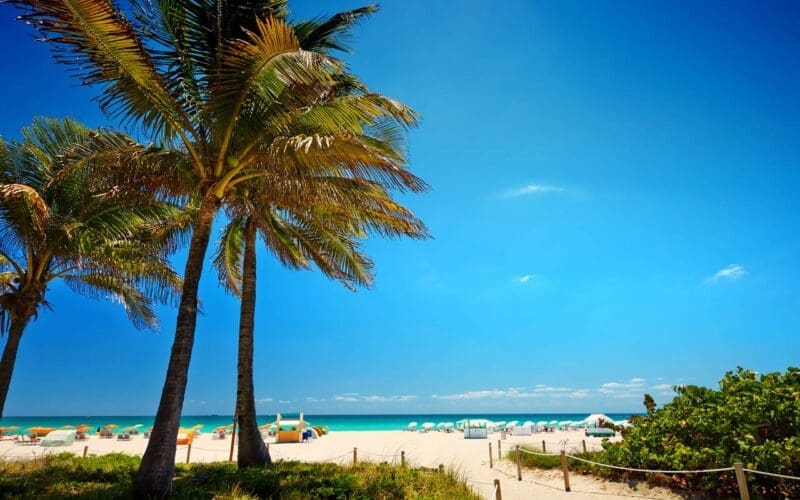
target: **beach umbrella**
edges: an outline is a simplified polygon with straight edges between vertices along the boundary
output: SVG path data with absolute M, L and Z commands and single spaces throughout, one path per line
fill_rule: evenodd
M 437 430 L 441 430 L 445 428 L 445 423 L 443 422 L 441 422 L 437 424 L 436 427 Z
M 454 427 L 454 423 L 450 422 L 446 422 L 445 424 L 444 422 L 444 429 L 453 429 Z
M 584 420 L 584 423 L 595 426 L 599 425 L 599 421 L 602 420 L 607 422 L 614 423 L 613 419 L 612 419 L 606 415 L 601 413 L 602 414 L 592 414 Z
M 537 427 L 543 427 L 548 425 L 548 422 L 546 421 L 538 421 L 536 424 Z
M 435 424 L 431 422 L 426 422 L 422 424 L 422 428 L 425 430 L 430 430 L 434 428 Z
M 64 425 L 66 426 L 62 426 L 61 429 L 68 430 L 76 429 L 75 428 L 75 427 L 71 425 Z
M 31 428 L 27 428 L 28 432 L 35 434 L 37 436 L 44 436 L 56 429 L 52 428 L 46 427 L 29 427 Z
M 556 420 L 550 420 L 547 425 L 550 426 L 554 426 L 558 424 L 558 421 Z
M 528 420 L 524 422 L 522 426 L 525 427 L 533 427 L 534 425 L 534 423 L 532 421 Z
M 103 429 L 107 430 L 111 430 L 115 429 L 119 427 L 117 424 L 108 424 L 104 426 Z
M 92 427 L 87 424 L 82 424 L 78 426 L 77 425 L 76 430 L 82 432 L 88 430 L 90 430 Z

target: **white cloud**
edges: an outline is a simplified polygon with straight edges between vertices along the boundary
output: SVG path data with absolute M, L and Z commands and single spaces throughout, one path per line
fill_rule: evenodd
M 535 388 L 529 391 L 525 391 L 524 388 L 517 388 L 482 390 L 470 391 L 460 393 L 445 395 L 434 395 L 431 397 L 435 399 L 456 400 L 497 399 L 523 399 L 547 397 L 551 398 L 572 397 L 584 397 L 585 392 L 587 396 L 589 391 L 582 389 L 576 390 L 566 387 L 555 387 L 539 384 Z
M 572 398 L 584 398 L 589 396 L 589 391 L 586 389 L 581 389 L 574 391 L 567 394 L 567 397 Z
M 263 397 L 265 398 L 256 399 L 256 404 L 262 404 L 266 403 L 274 401 L 273 400 L 273 399 L 269 397 Z
M 744 267 L 738 264 L 732 264 L 722 269 L 706 280 L 709 283 L 713 283 L 721 281 L 736 281 L 747 273 Z
M 506 191 L 503 195 L 504 198 L 512 198 L 540 194 L 564 192 L 565 188 L 550 185 L 538 184 L 528 184 L 528 185 Z
M 306 397 L 305 400 L 308 403 L 317 403 L 326 401 L 326 399 L 322 398 L 310 397 Z
M 658 384 L 651 387 L 651 389 L 661 391 L 671 391 L 672 389 L 672 384 L 663 383 L 662 384 Z
M 292 402 L 292 400 L 278 400 L 278 403 L 281 404 L 287 404 Z
M 372 395 L 362 396 L 357 393 L 346 393 L 333 396 L 332 400 L 339 402 L 346 402 L 350 403 L 355 402 L 365 402 L 370 403 L 379 402 L 406 402 L 416 398 L 414 395 L 390 395 L 386 396 L 382 395 Z
M 514 279 L 514 281 L 521 284 L 525 284 L 532 280 L 536 278 L 536 274 L 525 274 L 523 275 L 518 277 Z
M 625 389 L 640 388 L 645 386 L 646 379 L 635 377 L 625 382 L 608 382 L 601 385 L 601 390 L 611 391 L 615 391 L 621 389 Z

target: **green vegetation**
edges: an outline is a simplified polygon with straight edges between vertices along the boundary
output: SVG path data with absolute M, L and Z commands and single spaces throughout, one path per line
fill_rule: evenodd
M 46 298 L 48 288 L 56 281 L 62 281 L 71 291 L 96 299 L 116 300 L 124 306 L 133 324 L 138 327 L 156 327 L 155 305 L 172 301 L 181 285 L 179 277 L 171 268 L 166 258 L 172 237 L 169 230 L 182 216 L 176 207 L 160 202 L 147 190 L 119 190 L 111 176 L 100 175 L 87 151 L 95 144 L 125 144 L 132 141 L 124 135 L 106 130 L 92 130 L 70 119 L 37 118 L 31 125 L 22 129 L 22 140 L 9 143 L 0 140 L 0 335 L 7 337 L 0 363 L 0 418 L 2 416 L 22 335 L 41 310 L 51 308 Z
M 301 498 L 396 499 L 424 498 L 429 499 L 476 499 L 480 498 L 451 473 L 442 474 L 425 469 L 405 468 L 383 464 L 360 464 L 355 468 L 329 464 L 307 464 L 295 462 L 277 462 L 268 468 L 256 467 L 237 470 L 236 464 L 222 463 L 176 465 L 172 499 L 231 499 L 270 498 L 297 499 Z M 3 498 L 16 499 L 36 498 L 117 499 L 133 498 L 132 490 L 133 480 L 140 462 L 140 458 L 119 454 L 82 458 L 67 453 L 26 461 L 0 461 L 0 489 L 3 493 Z
M 600 463 L 625 467 L 654 470 L 699 470 L 731 467 L 738 460 L 748 469 L 800 477 L 800 369 L 791 367 L 784 373 L 777 372 L 762 375 L 740 368 L 725 375 L 718 390 L 695 386 L 676 387 L 677 398 L 646 416 L 635 418 L 635 426 L 623 432 L 624 441 L 617 443 L 604 443 L 604 451 L 577 455 Z M 738 494 L 736 479 L 733 471 L 684 475 L 645 474 L 608 469 L 570 460 L 570 470 L 598 475 L 614 479 L 646 479 L 652 483 L 714 496 L 734 496 Z M 747 480 L 750 491 L 754 496 L 800 498 L 800 481 L 775 478 L 747 473 Z M 560 458 L 523 454 L 522 463 L 528 467 L 547 468 L 560 467 Z M 516 460 L 512 452 L 508 459 Z

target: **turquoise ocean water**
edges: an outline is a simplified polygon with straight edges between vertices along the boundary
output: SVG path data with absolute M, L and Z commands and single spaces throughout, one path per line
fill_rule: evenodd
M 581 420 L 587 417 L 590 413 L 573 413 L 555 414 L 551 413 L 497 414 L 487 413 L 485 414 L 438 414 L 376 415 L 321 415 L 305 414 L 305 420 L 315 425 L 325 425 L 332 431 L 349 431 L 404 430 L 410 421 L 417 421 L 420 425 L 424 422 L 453 422 L 466 418 L 484 418 L 494 421 L 530 420 L 534 422 L 557 420 Z M 58 416 L 56 417 L 4 417 L 0 422 L 0 427 L 18 426 L 23 430 L 35 426 L 59 428 L 63 426 L 87 424 L 95 428 L 111 424 L 115 424 L 122 428 L 140 423 L 145 430 L 153 424 L 154 417 L 136 416 Z M 204 416 L 183 416 L 181 420 L 182 427 L 192 427 L 198 424 L 203 424 L 202 431 L 206 432 L 220 426 L 232 424 L 233 417 L 229 415 L 206 415 Z M 608 416 L 615 420 L 627 419 L 633 413 L 609 413 Z M 259 425 L 275 421 L 275 415 L 260 415 Z M 284 414 L 285 418 L 296 418 L 296 414 Z

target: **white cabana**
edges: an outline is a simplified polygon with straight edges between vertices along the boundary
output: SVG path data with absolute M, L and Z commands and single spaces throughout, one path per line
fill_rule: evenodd
M 68 446 L 73 444 L 76 432 L 75 430 L 56 430 L 49 433 L 42 439 L 41 446 L 47 447 Z

